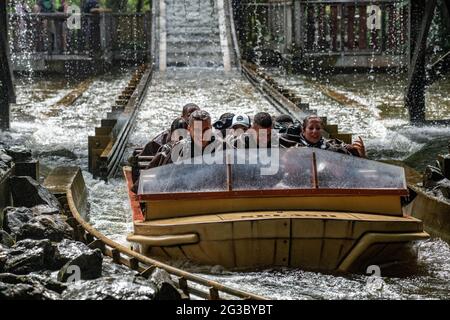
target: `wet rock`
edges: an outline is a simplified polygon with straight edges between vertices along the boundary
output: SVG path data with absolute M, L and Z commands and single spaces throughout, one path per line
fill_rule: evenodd
M 61 243 L 56 244 L 55 253 L 54 260 L 55 258 L 55 264 L 58 269 L 64 266 L 68 262 L 77 258 L 83 255 L 89 255 L 96 256 L 97 253 L 93 254 L 95 250 L 89 248 L 88 246 L 81 242 L 65 239 L 60 242 Z
M 47 288 L 39 281 L 30 277 L 23 277 L 10 274 L 4 274 L 0 276 L 0 300 L 60 300 L 60 296 L 58 293 Z
M 38 286 L 23 284 L 7 284 L 0 282 L 0 300 L 39 300 L 37 301 L 46 300 L 60 300 L 60 296 L 58 294 L 46 289 L 42 286 Z
M 76 154 L 72 151 L 64 148 L 60 149 L 58 149 L 54 150 L 41 152 L 39 153 L 39 157 L 47 158 L 50 157 L 59 157 L 57 158 L 64 157 L 70 159 L 76 159 L 78 158 Z
M 9 167 L 11 167 L 11 164 L 13 160 L 13 158 L 5 153 L 1 152 L 0 153 L 0 161 L 7 165 Z
M 437 185 L 438 189 L 439 188 L 445 198 L 450 199 L 450 180 L 448 179 L 444 179 L 440 181 L 439 181 Z
M 54 207 L 47 205 L 38 205 L 31 208 L 31 209 L 34 215 L 56 215 L 61 213 L 59 209 L 59 208 Z
M 0 230 L 0 244 L 2 244 L 4 246 L 9 248 L 13 246 L 15 242 L 13 238 L 5 231 L 4 230 Z
M 27 274 L 36 271 L 51 269 L 53 265 L 53 260 L 55 248 L 54 248 L 49 240 L 32 240 L 28 239 L 17 242 L 8 252 L 6 262 L 4 266 L 4 271 L 9 273 L 20 274 Z
M 158 289 L 155 295 L 154 300 L 181 300 L 181 294 L 179 290 L 175 286 L 170 276 L 166 271 L 162 269 L 156 268 L 150 277 L 150 281 L 154 282 Z
M 15 162 L 20 162 L 30 160 L 32 156 L 31 150 L 26 148 L 22 146 L 13 146 L 5 150 L 8 155 L 12 157 Z
M 0 162 L 0 171 L 3 172 L 2 175 L 6 173 L 10 168 L 8 165 L 1 161 Z
M 2 273 L 4 272 L 4 268 L 7 260 L 7 256 L 9 251 L 8 248 L 0 244 L 0 273 Z
M 105 277 L 114 277 L 120 274 L 120 275 L 124 276 L 133 277 L 138 276 L 138 272 L 135 271 L 129 268 L 122 265 L 119 265 L 113 262 L 112 263 L 112 259 L 108 257 L 104 257 L 103 261 L 102 270 L 102 276 Z
M 74 231 L 65 221 L 67 217 L 60 215 L 44 215 L 40 216 L 36 216 L 26 223 L 22 225 L 22 226 L 15 234 L 17 240 L 30 239 L 48 239 L 52 241 L 57 242 L 61 241 L 65 238 L 72 239 Z
M 442 173 L 442 172 L 439 167 L 431 166 L 427 166 L 423 177 L 423 186 L 426 188 L 432 188 L 436 186 L 439 181 L 445 178 Z
M 82 282 L 77 282 L 69 286 L 69 288 L 63 292 L 62 297 L 63 299 L 76 300 L 151 300 L 155 297 L 156 290 L 155 286 L 145 280 L 129 277 L 106 277 L 90 281 Z
M 60 205 L 56 197 L 47 189 L 42 186 L 36 181 L 30 177 L 12 177 L 10 180 L 13 199 L 15 206 L 21 206 L 31 208 L 35 206 L 42 205 L 48 205 L 48 206 L 60 209 Z
M 32 273 L 28 275 L 16 275 L 6 273 L 8 274 L 0 274 L 0 282 L 11 284 L 25 284 L 35 286 L 42 286 L 46 289 L 54 292 L 60 294 L 67 289 L 67 285 L 63 283 L 57 281 L 53 279 L 47 274 L 40 274 Z
M 17 234 L 24 224 L 30 221 L 30 220 L 35 217 L 31 209 L 23 207 L 17 208 L 12 207 L 8 207 L 3 210 L 4 216 L 3 227 L 8 233 L 13 234 Z
M 99 278 L 102 274 L 102 259 L 103 259 L 101 251 L 99 249 L 95 249 L 95 250 L 84 252 L 75 258 L 66 263 L 61 269 L 58 274 L 58 281 L 65 282 L 72 279 L 79 280 L 90 280 Z M 78 270 L 80 274 L 75 274 Z

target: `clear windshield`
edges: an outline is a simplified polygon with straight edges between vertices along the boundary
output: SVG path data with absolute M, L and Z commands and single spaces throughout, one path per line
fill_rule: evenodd
M 317 176 L 317 184 L 320 189 L 406 189 L 404 169 L 400 167 L 328 151 L 310 148 L 271 149 L 254 149 L 231 153 L 222 152 L 206 159 L 196 158 L 190 159 L 188 163 L 172 164 L 148 170 L 141 171 L 139 190 L 139 194 L 155 194 L 205 192 L 218 192 L 252 190 L 268 190 L 309 189 L 314 188 L 314 170 Z M 313 152 L 316 160 L 313 162 Z

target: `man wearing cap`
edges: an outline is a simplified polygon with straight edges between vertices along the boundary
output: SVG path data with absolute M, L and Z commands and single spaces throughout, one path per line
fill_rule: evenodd
M 271 148 L 272 128 L 272 119 L 271 115 L 265 112 L 260 112 L 254 116 L 253 123 L 250 128 L 250 129 L 242 133 L 234 139 L 231 145 L 237 148 Z M 244 118 L 242 121 L 239 121 L 239 125 L 248 125 Z
M 233 118 L 232 122 L 231 129 L 236 130 L 243 130 L 245 133 L 251 126 L 251 122 L 249 116 L 245 115 L 237 115 Z

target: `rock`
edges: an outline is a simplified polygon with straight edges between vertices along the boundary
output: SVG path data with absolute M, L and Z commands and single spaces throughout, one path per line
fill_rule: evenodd
M 0 300 L 60 300 L 60 295 L 56 292 L 49 289 L 38 280 L 28 276 L 18 276 L 10 274 L 2 274 L 0 277 Z
M 7 149 L 6 148 L 6 153 L 13 158 L 15 162 L 20 162 L 30 160 L 32 156 L 31 150 L 21 146 L 13 146 Z
M 36 181 L 30 177 L 12 177 L 10 180 L 13 199 L 14 204 L 17 206 L 21 206 L 31 208 L 41 204 L 56 208 L 61 209 L 60 205 L 56 197 L 47 189 L 42 186 Z
M 52 207 L 48 205 L 38 205 L 31 208 L 31 209 L 34 215 L 56 215 L 61 213 L 61 211 L 59 209 L 59 208 Z
M 74 274 L 74 267 L 79 269 L 79 279 L 75 280 L 90 280 L 99 278 L 102 274 L 102 259 L 103 259 L 101 251 L 98 249 L 96 249 L 88 252 L 84 252 L 68 262 L 62 267 L 58 274 L 58 281 L 62 282 L 66 282 L 72 278 L 72 276 L 78 276 Z
M 149 279 L 156 284 L 158 290 L 155 295 L 154 300 L 181 300 L 181 294 L 175 286 L 169 274 L 164 270 L 157 267 Z
M 4 230 L 0 230 L 0 244 L 4 245 L 4 246 L 9 248 L 13 246 L 15 242 L 15 240 L 5 231 Z
M 11 168 L 7 165 L 7 164 L 2 161 L 0 161 L 0 170 L 5 173 Z
M 28 239 L 17 242 L 8 252 L 6 262 L 4 266 L 4 271 L 9 273 L 20 274 L 27 274 L 31 272 L 43 270 L 52 268 L 55 248 L 54 248 L 49 240 L 32 240 Z
M 15 234 L 17 240 L 30 239 L 48 239 L 52 241 L 57 242 L 61 241 L 65 238 L 73 239 L 73 235 L 74 231 L 65 221 L 67 217 L 60 215 L 43 215 L 33 217 L 30 221 L 24 224 Z
M 0 153 L 0 161 L 4 163 L 9 167 L 11 167 L 11 162 L 12 164 L 13 159 L 12 157 L 4 153 Z
M 445 198 L 450 199 L 450 180 L 448 179 L 444 179 L 440 181 L 439 181 L 437 185 L 437 186 L 440 190 Z
M 83 255 L 91 255 L 95 256 L 97 253 L 94 254 L 95 249 L 90 249 L 88 246 L 81 242 L 65 239 L 56 245 L 54 260 L 56 265 L 58 269 L 62 268 L 66 263 Z
M 60 296 L 58 294 L 46 289 L 42 286 L 38 286 L 23 284 L 6 284 L 0 282 L 0 300 L 60 300 Z
M 8 207 L 3 210 L 4 216 L 3 227 L 8 233 L 13 234 L 17 234 L 24 224 L 30 221 L 34 216 L 33 212 L 29 209 L 24 207 L 16 208 Z
M 70 159 L 76 159 L 79 157 L 72 151 L 64 148 L 60 148 L 62 149 L 58 149 L 49 151 L 40 152 L 39 155 L 39 157 L 45 158 L 54 157 L 59 157 L 57 158 L 64 157 Z
M 138 272 L 135 271 L 125 266 L 114 263 L 111 258 L 107 257 L 104 257 L 103 261 L 102 270 L 102 276 L 105 277 L 114 277 L 118 275 L 133 277 L 138 276 Z
M 46 275 L 31 273 L 33 274 L 25 275 L 4 274 L 0 274 L 0 282 L 11 284 L 26 284 L 34 286 L 42 286 L 49 290 L 54 292 L 60 294 L 67 289 L 67 285 L 57 281 Z
M 445 178 L 442 173 L 442 172 L 438 167 L 432 166 L 427 166 L 423 177 L 423 186 L 426 188 L 432 188 L 436 186 L 438 181 L 439 181 Z
M 8 248 L 0 244 L 0 273 L 2 273 L 4 272 L 4 268 L 7 260 L 7 256 L 9 252 Z
M 82 282 L 77 282 L 69 286 L 67 290 L 63 292 L 62 297 L 63 299 L 74 300 L 151 300 L 154 298 L 156 290 L 155 286 L 145 280 L 140 280 L 130 277 L 107 277 L 90 281 Z

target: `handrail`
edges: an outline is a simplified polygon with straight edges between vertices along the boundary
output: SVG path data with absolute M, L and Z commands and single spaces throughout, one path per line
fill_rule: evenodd
M 169 265 L 157 260 L 148 257 L 134 251 L 108 238 L 84 220 L 78 210 L 73 198 L 72 189 L 67 189 L 67 200 L 69 208 L 73 218 L 75 219 L 79 226 L 78 230 L 86 233 L 80 238 L 89 242 L 91 247 L 100 247 L 105 254 L 113 258 L 114 262 L 126 265 L 140 272 L 144 275 L 149 273 L 148 270 L 156 267 L 165 270 L 171 275 L 179 277 L 177 286 L 181 289 L 184 289 L 185 293 L 191 294 L 205 298 L 217 298 L 219 291 L 225 294 L 233 296 L 242 299 L 267 300 L 264 297 L 229 287 L 219 283 L 196 275 Z M 187 280 L 207 288 L 213 288 L 214 295 L 210 292 L 205 292 L 187 285 Z M 145 265 L 140 267 L 139 263 Z M 110 249 L 106 249 L 107 245 Z M 127 259 L 121 255 L 128 257 Z

